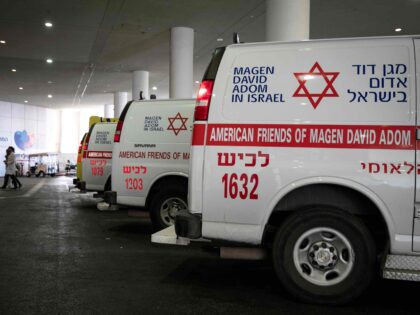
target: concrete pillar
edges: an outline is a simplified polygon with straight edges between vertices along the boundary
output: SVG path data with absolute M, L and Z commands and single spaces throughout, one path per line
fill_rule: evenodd
M 113 118 L 114 116 L 114 106 L 111 104 L 105 104 L 104 107 L 104 117 L 107 118 Z
M 194 30 L 187 27 L 175 27 L 171 29 L 170 56 L 170 98 L 176 99 L 183 98 L 191 98 L 193 95 L 193 59 L 194 37 Z
M 147 71 L 135 71 L 133 72 L 132 91 L 132 99 L 134 100 L 138 100 L 140 95 L 140 91 L 144 93 L 142 94 L 145 99 L 149 99 L 149 72 Z
M 60 153 L 73 153 L 77 152 L 77 149 L 80 142 L 80 112 L 72 110 L 61 110 L 61 118 L 60 149 Z
M 128 97 L 128 93 L 126 92 L 115 92 L 114 95 L 114 118 L 119 118 L 127 102 Z
M 266 0 L 266 41 L 291 41 L 309 39 L 310 7 L 310 0 Z

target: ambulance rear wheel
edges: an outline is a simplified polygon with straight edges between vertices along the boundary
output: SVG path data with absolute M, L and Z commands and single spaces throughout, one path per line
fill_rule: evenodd
M 306 302 L 337 305 L 347 303 L 361 295 L 370 284 L 375 273 L 376 252 L 374 242 L 369 232 L 362 221 L 352 215 L 338 210 L 312 209 L 295 213 L 288 218 L 277 231 L 273 245 L 273 262 L 278 278 L 285 288 L 297 298 Z
M 163 229 L 174 224 L 175 217 L 177 213 L 181 210 L 187 209 L 187 188 L 181 185 L 175 185 L 173 184 L 166 187 L 161 187 L 156 193 L 153 197 L 150 206 L 150 214 L 153 226 L 157 230 Z

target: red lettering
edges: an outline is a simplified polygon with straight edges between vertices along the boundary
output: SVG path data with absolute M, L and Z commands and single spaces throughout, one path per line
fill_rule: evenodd
M 226 173 L 222 176 L 222 180 L 224 195 L 224 199 L 236 199 L 239 195 L 239 198 L 243 200 L 247 199 L 256 200 L 258 199 L 258 194 L 256 193 L 259 183 L 259 179 L 257 174 L 253 174 L 249 175 L 245 173 L 239 175 L 235 173 L 230 174 Z M 251 190 L 249 189 L 251 186 Z
M 248 179 L 247 174 L 243 173 L 240 177 L 240 180 L 242 184 L 242 189 L 239 193 L 240 198 L 242 199 L 246 199 L 248 194 L 248 187 L 247 189 Z
M 140 178 L 126 178 L 125 181 L 125 186 L 126 190 L 142 190 L 143 188 L 143 180 Z

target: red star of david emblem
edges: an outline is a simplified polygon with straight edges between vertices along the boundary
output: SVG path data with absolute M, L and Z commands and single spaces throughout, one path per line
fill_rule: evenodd
M 183 118 L 179 112 L 178 112 L 175 117 L 168 117 L 169 123 L 169 128 L 168 126 L 167 130 L 171 130 L 176 134 L 174 135 L 178 135 L 180 131 L 185 130 L 187 130 L 186 123 L 188 119 L 189 118 Z
M 294 93 L 292 97 L 307 97 L 315 110 L 324 97 L 337 97 L 339 96 L 333 85 L 333 83 L 339 74 L 339 72 L 325 72 L 321 67 L 318 62 L 316 62 L 309 71 L 305 73 L 294 73 L 295 76 L 299 83 L 299 86 Z M 307 88 L 306 83 L 309 78 L 313 79 L 315 77 L 322 77 L 325 81 L 326 85 L 321 93 L 310 93 Z

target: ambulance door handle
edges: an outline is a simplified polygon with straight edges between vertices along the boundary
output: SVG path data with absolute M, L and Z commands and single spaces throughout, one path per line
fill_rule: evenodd
M 420 129 L 416 129 L 416 140 L 420 140 Z

